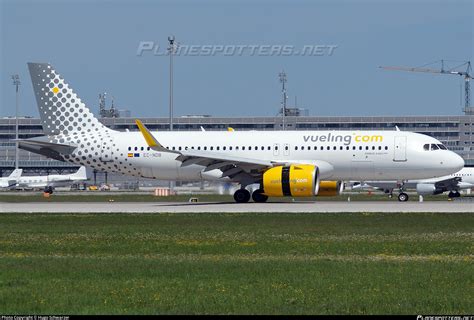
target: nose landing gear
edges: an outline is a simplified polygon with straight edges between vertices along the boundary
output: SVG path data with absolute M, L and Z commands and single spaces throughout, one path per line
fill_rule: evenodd
M 400 202 L 404 202 L 408 201 L 409 197 L 407 193 L 403 192 L 402 192 L 398 195 L 398 199 Z
M 398 199 L 400 202 L 404 202 L 408 201 L 409 197 L 407 193 L 404 192 L 404 186 L 405 182 L 404 181 L 400 184 L 399 188 L 399 192 Z

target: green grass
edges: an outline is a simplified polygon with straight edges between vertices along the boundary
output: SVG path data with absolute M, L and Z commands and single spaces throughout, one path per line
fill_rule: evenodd
M 473 275 L 474 215 L 467 213 L 432 214 L 422 213 L 384 214 L 380 213 L 294 214 L 280 213 L 274 214 L 238 213 L 218 214 L 12 214 L 0 214 L 0 313 L 9 314 L 230 314 L 465 314 L 474 312 Z

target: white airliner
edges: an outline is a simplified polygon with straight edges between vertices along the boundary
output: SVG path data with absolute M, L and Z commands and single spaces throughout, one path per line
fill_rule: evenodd
M 417 193 L 421 195 L 437 195 L 449 191 L 448 197 L 453 198 L 461 196 L 459 190 L 470 189 L 474 188 L 474 167 L 466 167 L 455 173 L 437 178 L 414 180 L 409 180 L 405 182 L 389 181 L 365 181 L 361 183 L 355 183 L 353 187 L 355 189 L 375 189 L 384 191 L 385 193 L 392 194 L 394 189 L 416 189 Z
M 72 174 L 60 174 L 41 176 L 22 176 L 18 178 L 15 187 L 23 189 L 44 188 L 45 192 L 52 194 L 55 187 L 69 186 L 70 185 L 88 180 L 87 176 L 86 167 L 81 166 L 78 171 Z
M 0 180 L 0 188 L 11 188 L 15 186 L 18 180 L 22 173 L 22 169 L 16 169 L 12 171 L 12 173 L 7 177 L 1 177 Z
M 21 148 L 57 159 L 91 167 L 100 170 L 117 172 L 129 175 L 166 180 L 224 180 L 238 183 L 243 187 L 235 192 L 234 199 L 238 202 L 248 202 L 251 196 L 246 186 L 256 183 L 260 184 L 260 188 L 252 193 L 252 199 L 257 202 L 265 202 L 269 196 L 294 196 L 336 195 L 343 189 L 343 180 L 398 180 L 431 178 L 453 173 L 464 167 L 464 160 L 456 154 L 445 149 L 437 150 L 424 150 L 423 146 L 427 144 L 442 144 L 437 140 L 428 136 L 409 132 L 391 131 L 243 131 L 151 132 L 137 120 L 140 132 L 118 132 L 105 127 L 91 112 L 72 89 L 51 65 L 44 63 L 29 63 L 28 65 L 44 131 L 47 136 L 23 140 L 19 144 Z

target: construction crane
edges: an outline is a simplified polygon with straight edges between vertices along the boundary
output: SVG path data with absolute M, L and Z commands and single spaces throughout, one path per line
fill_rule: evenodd
M 458 75 L 464 77 L 464 89 L 465 107 L 463 111 L 467 114 L 474 114 L 474 109 L 471 105 L 470 100 L 470 80 L 473 79 L 472 73 L 471 62 L 469 61 L 465 61 L 458 65 L 454 67 L 450 68 L 445 68 L 445 60 L 437 60 L 439 61 L 432 62 L 419 67 L 408 67 L 386 66 L 380 66 L 381 69 L 388 70 L 404 71 L 413 72 L 431 73 L 438 74 L 445 74 Z M 438 69 L 426 68 L 427 66 L 436 64 L 440 63 L 441 67 L 442 68 Z M 460 71 L 462 67 L 465 68 L 464 71 Z

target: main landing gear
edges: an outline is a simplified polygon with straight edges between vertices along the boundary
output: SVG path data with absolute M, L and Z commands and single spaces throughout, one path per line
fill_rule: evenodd
M 252 199 L 257 203 L 262 203 L 267 201 L 268 200 L 268 196 L 263 194 L 263 189 L 257 189 L 259 190 L 255 190 L 252 194 Z
M 250 192 L 247 190 L 243 188 L 241 188 L 234 193 L 234 200 L 238 203 L 245 203 L 249 201 L 250 199 Z
M 53 193 L 53 188 L 54 187 L 48 186 L 44 188 L 44 193 L 54 194 Z
M 449 198 L 457 198 L 461 196 L 461 194 L 457 191 L 450 191 L 448 195 Z
M 244 188 L 241 188 L 234 193 L 234 200 L 238 203 L 244 203 L 249 202 L 249 201 L 252 196 L 253 201 L 257 203 L 262 203 L 267 201 L 268 200 L 268 196 L 264 195 L 262 189 L 255 190 L 250 196 L 250 192 Z

